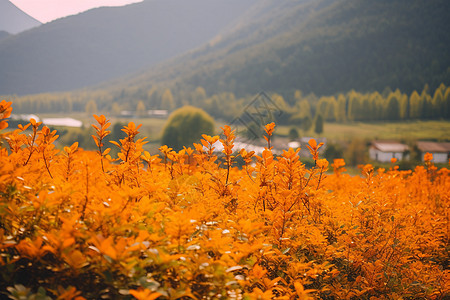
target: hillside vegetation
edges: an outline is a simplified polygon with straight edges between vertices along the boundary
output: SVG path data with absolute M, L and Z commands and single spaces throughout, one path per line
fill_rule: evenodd
M 189 1 L 179 0 L 162 1 L 158 0 L 147 0 L 142 2 L 122 7 L 105 7 L 91 10 L 77 15 L 59 19 L 0 42 L 0 94 L 27 94 L 58 91 L 66 91 L 93 85 L 146 68 L 205 44 L 227 26 L 252 4 L 255 0 L 193 0 Z
M 360 91 L 380 91 L 388 87 L 410 93 L 428 83 L 434 89 L 441 83 L 450 83 L 450 54 L 447 50 L 450 43 L 450 22 L 448 18 L 450 7 L 446 0 L 380 1 L 342 0 L 296 1 L 283 0 L 279 1 L 264 1 L 259 10 L 255 9 L 254 14 L 244 15 L 235 31 L 225 35 L 215 47 L 205 47 L 170 63 L 164 64 L 158 71 L 152 70 L 129 82 L 141 86 L 150 83 L 173 80 L 181 88 L 201 86 L 209 93 L 232 92 L 239 96 L 256 93 L 262 90 L 284 92 L 298 89 L 304 92 L 324 95 L 356 89 Z

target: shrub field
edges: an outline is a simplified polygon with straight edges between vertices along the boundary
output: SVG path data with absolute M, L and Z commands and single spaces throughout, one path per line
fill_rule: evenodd
M 317 155 L 321 145 L 311 140 L 308 147 L 314 158 L 314 167 L 306 168 L 300 161 L 297 149 L 287 149 L 280 155 L 273 155 L 270 143 L 275 124 L 265 126 L 266 150 L 260 155 L 234 147 L 234 132 L 226 125 L 220 137 L 204 135 L 200 142 L 177 152 L 163 145 L 159 155 L 151 155 L 142 149 L 147 140 L 138 136 L 139 127 L 132 122 L 123 128 L 126 138 L 105 146 L 103 140 L 108 134 L 109 121 L 103 116 L 96 116 L 93 135 L 98 151 L 83 151 L 76 143 L 58 151 L 54 145 L 58 133 L 34 121 L 1 135 L 0 168 L 0 298 L 27 299 L 448 299 L 450 291 L 449 250 L 449 233 L 450 176 L 448 168 L 436 169 L 429 154 L 426 163 L 412 171 L 399 171 L 394 160 L 389 169 L 375 169 L 370 165 L 361 166 L 361 177 L 345 174 L 345 163 L 341 158 L 329 163 Z M 5 120 L 11 112 L 11 104 L 3 100 L 0 104 L 0 131 L 8 126 Z M 224 150 L 216 153 L 212 146 L 219 139 Z M 109 156 L 109 147 L 118 147 L 118 158 Z

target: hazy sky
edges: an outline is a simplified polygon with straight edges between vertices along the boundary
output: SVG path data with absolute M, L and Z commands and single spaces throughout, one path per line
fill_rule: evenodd
M 106 6 L 122 6 L 131 3 L 140 2 L 143 0 L 9 0 L 15 5 L 23 11 L 43 23 L 49 22 L 55 19 L 79 13 L 95 7 Z

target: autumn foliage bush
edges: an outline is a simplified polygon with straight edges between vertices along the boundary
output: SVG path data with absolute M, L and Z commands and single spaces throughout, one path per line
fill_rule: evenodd
M 345 175 L 345 162 L 338 158 L 331 165 L 317 155 L 321 145 L 312 140 L 307 145 L 314 158 L 315 166 L 308 169 L 299 160 L 299 149 L 289 149 L 275 156 L 270 146 L 274 123 L 266 126 L 267 147 L 261 155 L 234 147 L 234 132 L 226 125 L 221 137 L 204 135 L 199 143 L 177 152 L 165 146 L 160 148 L 161 155 L 152 155 L 143 149 L 145 138 L 138 138 L 139 127 L 132 122 L 123 128 L 127 137 L 112 144 L 120 150 L 117 158 L 109 157 L 109 147 L 102 142 L 108 134 L 109 121 L 103 115 L 96 118 L 94 138 L 98 148 L 96 152 L 81 150 L 76 143 L 60 150 L 55 149 L 58 134 L 35 120 L 3 135 L 0 152 L 0 291 L 3 298 L 22 299 L 348 299 L 445 299 L 450 294 L 449 251 L 449 217 L 450 177 L 448 168 L 436 169 L 429 156 L 425 166 L 419 166 L 413 171 L 399 171 L 394 162 L 389 170 L 375 169 L 370 165 L 362 166 L 362 176 Z M 0 104 L 0 129 L 7 128 L 5 120 L 11 112 L 11 104 L 3 100 Z M 218 155 L 213 145 L 218 140 L 224 150 Z M 237 159 L 242 167 L 237 169 Z

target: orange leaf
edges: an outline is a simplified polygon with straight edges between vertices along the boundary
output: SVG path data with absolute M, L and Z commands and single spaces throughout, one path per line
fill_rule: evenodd
M 160 296 L 163 295 L 157 292 L 152 292 L 151 290 L 145 289 L 139 289 L 137 290 L 129 290 L 130 294 L 139 300 L 152 300 L 156 299 Z

